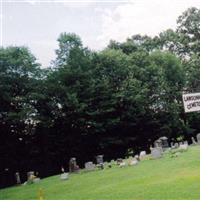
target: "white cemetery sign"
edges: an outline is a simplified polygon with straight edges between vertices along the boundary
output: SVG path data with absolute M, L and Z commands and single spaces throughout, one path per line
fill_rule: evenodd
M 188 94 L 183 94 L 182 99 L 183 97 L 183 101 L 184 107 L 185 112 L 191 112 L 200 111 L 200 93 L 192 93 Z

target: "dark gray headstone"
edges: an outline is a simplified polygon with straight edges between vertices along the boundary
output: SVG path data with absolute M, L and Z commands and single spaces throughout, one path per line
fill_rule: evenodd
M 159 147 L 163 148 L 164 151 L 169 148 L 168 139 L 168 138 L 164 136 L 162 137 L 161 137 L 157 140 L 154 142 L 154 147 L 157 147 L 155 148 Z
M 103 162 L 103 155 L 98 155 L 97 154 L 96 159 L 97 164 L 102 164 Z

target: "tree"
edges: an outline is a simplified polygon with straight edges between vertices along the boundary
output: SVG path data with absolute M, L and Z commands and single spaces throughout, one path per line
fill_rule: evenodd
M 200 47 L 200 40 L 199 42 L 200 34 L 200 10 L 194 7 L 187 9 L 178 19 L 177 22 L 178 25 L 177 32 L 180 36 L 181 42 L 185 51 L 187 54 L 188 55 L 197 54 L 199 57 Z
M 58 67 L 66 65 L 68 62 L 73 51 L 74 52 L 78 50 L 78 49 L 82 49 L 82 43 L 80 37 L 73 33 L 61 33 L 57 41 L 58 41 L 59 45 L 59 49 L 56 50 L 56 56 L 57 54 L 56 60 L 52 63 L 54 63 L 53 67 Z
M 3 174 L 6 168 L 13 176 L 15 170 L 23 169 L 24 164 L 27 160 L 24 158 L 29 155 L 25 153 L 31 154 L 30 148 L 26 144 L 26 140 L 30 140 L 29 136 L 33 134 L 34 129 L 36 122 L 37 111 L 32 104 L 33 104 L 35 100 L 34 95 L 36 92 L 37 85 L 41 77 L 41 71 L 37 62 L 34 56 L 30 52 L 27 48 L 23 47 L 9 47 L 5 48 L 0 48 L 0 55 L 1 59 L 0 64 L 0 131 L 1 136 L 0 154 L 0 161 L 1 165 L 0 170 Z M 25 151 L 26 147 L 28 151 Z

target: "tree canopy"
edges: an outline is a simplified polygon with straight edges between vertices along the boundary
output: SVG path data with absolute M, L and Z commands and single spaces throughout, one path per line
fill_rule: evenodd
M 199 55 L 200 45 L 199 41 L 200 35 L 200 10 L 196 8 L 189 8 L 177 19 L 177 29 L 164 31 L 155 37 L 135 35 L 120 43 L 112 40 L 106 48 L 98 52 L 92 51 L 83 45 L 80 37 L 73 33 L 61 33 L 58 39 L 58 48 L 56 52 L 56 58 L 48 69 L 42 69 L 27 47 L 8 47 L 0 49 L 0 138 L 0 172 L 5 179 L 0 182 L 0 186 L 3 187 L 14 183 L 14 172 L 18 171 L 24 174 L 29 170 L 37 170 L 42 177 L 60 172 L 60 167 L 64 166 L 67 170 L 67 164 L 70 157 L 76 157 L 81 167 L 85 161 L 93 160 L 97 154 L 104 154 L 105 159 L 108 160 L 126 156 L 129 149 L 136 153 L 142 150 L 147 150 L 159 136 L 167 136 L 170 141 L 177 141 L 181 138 L 189 139 L 200 130 L 199 113 L 185 114 L 183 110 L 182 99 L 182 92 L 193 92 L 200 91 L 200 59 Z

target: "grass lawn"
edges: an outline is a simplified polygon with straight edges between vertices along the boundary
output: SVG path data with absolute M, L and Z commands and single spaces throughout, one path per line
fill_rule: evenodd
M 68 181 L 61 181 L 59 176 L 54 176 L 44 179 L 38 183 L 30 185 L 13 187 L 0 190 L 0 200 L 39 200 L 39 189 L 42 188 L 43 192 L 43 200 L 187 200 L 200 200 L 200 146 L 196 146 L 194 147 L 190 147 L 188 151 L 183 153 L 178 158 L 171 158 L 168 154 L 163 158 L 156 160 L 146 160 L 141 162 L 136 166 L 130 166 L 122 168 L 116 167 L 109 169 L 71 175 Z

